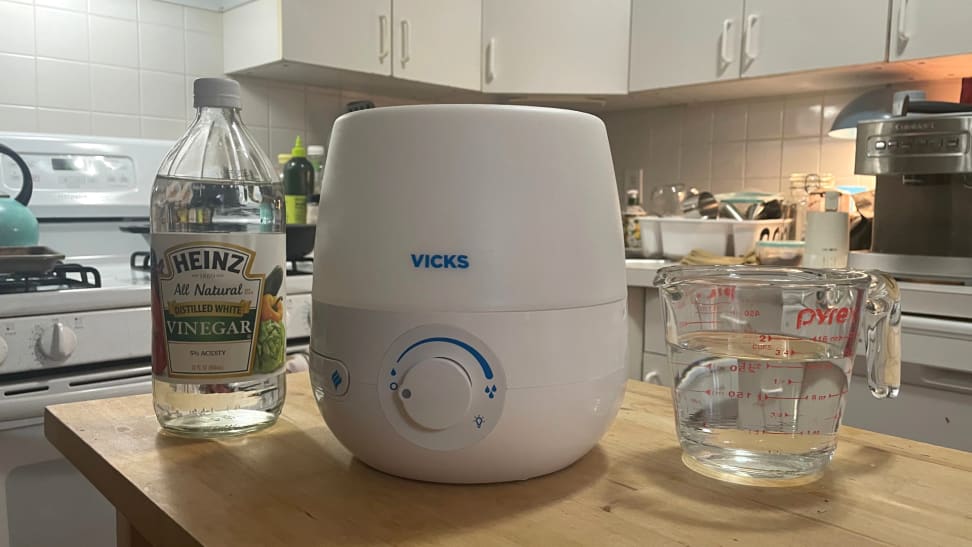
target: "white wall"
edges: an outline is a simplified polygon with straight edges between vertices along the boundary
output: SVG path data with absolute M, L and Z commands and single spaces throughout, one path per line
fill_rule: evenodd
M 0 131 L 18 131 L 174 139 L 181 135 L 192 116 L 192 82 L 196 77 L 222 75 L 221 19 L 219 13 L 150 0 L 0 0 Z M 343 113 L 346 102 L 364 97 L 332 90 L 243 78 L 243 118 L 265 150 L 273 156 L 290 149 L 298 133 L 310 144 L 325 144 L 334 118 Z M 378 105 L 403 103 L 392 98 L 372 97 Z
M 669 183 L 679 183 L 718 193 L 748 189 L 760 191 L 789 191 L 789 173 L 800 172 L 831 173 L 839 184 L 873 184 L 873 177 L 854 176 L 854 141 L 834 139 L 827 135 L 833 119 L 845 104 L 865 91 L 859 89 L 726 102 L 717 102 L 612 112 L 601 115 L 607 126 L 619 184 L 624 189 L 626 178 L 639 169 L 643 170 L 643 191 L 648 192 L 654 186 Z M 934 82 L 910 83 L 895 88 L 924 89 L 930 99 L 958 101 L 960 91 L 960 79 Z

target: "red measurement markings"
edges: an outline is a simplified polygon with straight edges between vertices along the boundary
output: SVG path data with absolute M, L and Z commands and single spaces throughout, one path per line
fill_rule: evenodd
M 769 395 L 764 393 L 759 395 L 759 400 L 808 400 L 809 395 L 798 396 L 792 397 L 781 396 L 777 396 Z
M 833 366 L 831 363 L 823 362 L 817 363 L 793 364 L 792 365 L 780 364 L 773 364 L 767 363 L 765 367 L 769 368 L 794 369 L 807 369 L 805 370 L 819 369 L 832 368 Z
M 746 430 L 749 434 L 756 435 L 786 435 L 791 436 L 818 435 L 822 434 L 821 430 L 805 430 L 788 432 L 776 431 L 772 431 L 763 429 L 755 430 L 750 429 Z
M 711 363 L 707 363 L 703 366 L 711 371 L 713 370 L 724 371 L 727 369 L 731 372 L 744 373 L 742 372 L 755 373 L 759 372 L 762 367 L 762 363 L 756 362 L 750 362 L 740 361 L 736 364 L 732 364 L 727 367 L 723 365 L 721 366 L 715 366 Z
M 714 287 L 708 292 L 706 296 L 710 299 L 714 299 L 723 296 L 728 297 L 731 299 L 735 299 L 735 287 Z
M 790 379 L 784 379 L 786 380 L 779 378 L 774 378 L 774 384 L 779 385 L 783 384 L 786 385 L 799 384 L 803 383 L 801 381 L 797 381 Z
M 849 338 L 847 336 L 833 335 L 835 336 L 822 335 L 814 336 L 809 339 L 820 342 L 840 342 L 845 341 Z
M 774 418 L 788 418 L 793 416 L 789 413 L 784 411 L 783 412 L 771 411 L 770 416 Z

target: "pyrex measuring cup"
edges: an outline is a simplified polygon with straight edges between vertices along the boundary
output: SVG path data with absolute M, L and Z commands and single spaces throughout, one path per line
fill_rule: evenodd
M 757 266 L 676 266 L 660 269 L 654 282 L 662 294 L 669 360 L 675 377 L 673 392 L 677 430 L 686 466 L 703 474 L 732 482 L 770 486 L 802 484 L 817 479 L 833 455 L 850 380 L 859 334 L 866 350 L 867 378 L 873 396 L 880 398 L 896 397 L 900 383 L 900 304 L 896 282 L 883 274 L 843 270 L 818 270 Z

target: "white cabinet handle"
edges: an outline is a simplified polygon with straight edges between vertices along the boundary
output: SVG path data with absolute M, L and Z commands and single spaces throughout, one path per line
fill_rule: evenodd
M 378 15 L 379 29 L 379 42 L 378 57 L 379 61 L 383 63 L 384 59 L 389 56 L 388 41 L 388 17 L 385 15 Z
M 485 80 L 487 83 L 492 82 L 495 78 L 494 65 L 495 43 L 495 39 L 491 38 L 486 44 L 485 61 Z
M 401 63 L 403 67 L 410 61 L 410 26 L 408 20 L 404 19 L 400 22 L 402 35 L 401 40 L 402 53 L 401 54 Z
M 720 59 L 722 63 L 726 65 L 731 64 L 733 60 L 730 47 L 732 42 L 731 37 L 731 32 L 733 20 L 728 18 L 723 21 L 720 52 Z
M 910 35 L 908 31 L 907 17 L 909 0 L 900 0 L 899 6 L 897 26 L 897 31 L 898 41 L 901 43 L 907 43 L 910 39 Z
M 756 32 L 757 24 L 759 20 L 759 14 L 750 14 L 747 19 L 746 35 L 744 45 L 744 52 L 749 61 L 757 59 L 759 53 L 758 46 L 758 36 Z

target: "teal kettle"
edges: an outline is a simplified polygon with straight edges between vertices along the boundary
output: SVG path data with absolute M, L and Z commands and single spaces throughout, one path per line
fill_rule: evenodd
M 24 160 L 15 152 L 7 146 L 0 144 L 0 155 L 7 155 L 15 162 L 22 172 L 22 187 L 15 198 L 0 192 L 0 246 L 32 246 L 38 244 L 39 236 L 38 220 L 27 207 L 33 190 L 33 184 L 31 174 Z

